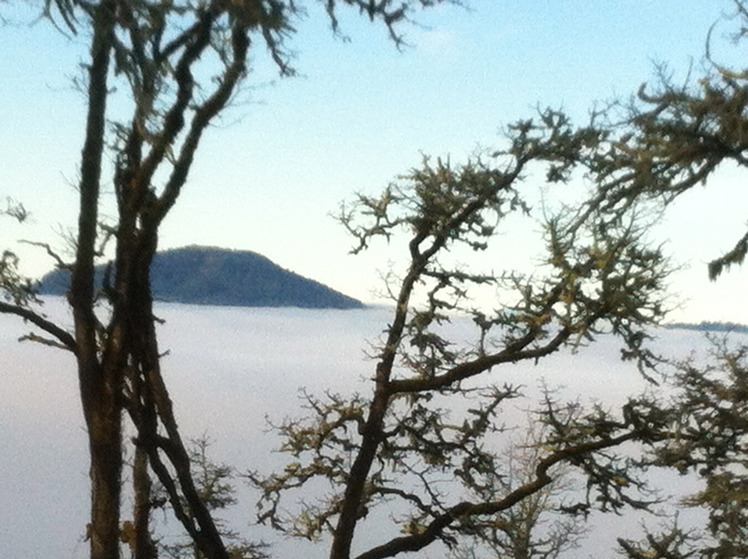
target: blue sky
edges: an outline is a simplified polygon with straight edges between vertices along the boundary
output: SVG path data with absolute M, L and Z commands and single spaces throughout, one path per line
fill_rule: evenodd
M 340 21 L 350 41 L 332 37 L 319 5 L 310 2 L 309 17 L 298 23 L 298 34 L 290 43 L 300 77 L 280 79 L 261 51 L 255 55 L 252 74 L 238 102 L 207 136 L 181 200 L 164 225 L 161 248 L 199 244 L 251 250 L 265 254 L 280 265 L 370 302 L 380 285 L 379 274 L 402 254 L 402 246 L 380 247 L 364 257 L 348 257 L 349 239 L 330 215 L 356 191 L 375 193 L 399 174 L 418 164 L 423 153 L 463 160 L 479 147 L 497 145 L 502 125 L 532 115 L 535 105 L 562 107 L 581 122 L 593 102 L 628 96 L 653 75 L 653 63 L 666 61 L 681 78 L 702 55 L 709 26 L 733 8 L 730 0 L 545 1 L 474 0 L 470 11 L 447 5 L 421 14 L 417 25 L 402 28 L 410 47 L 397 51 L 382 28 L 350 13 Z M 22 199 L 33 215 L 33 222 L 22 228 L 3 221 L 0 244 L 20 250 L 28 273 L 39 275 L 53 265 L 42 252 L 14 244 L 18 237 L 55 243 L 75 225 L 76 194 L 74 187 L 82 136 L 83 98 L 72 85 L 86 50 L 83 40 L 67 39 L 42 22 L 33 26 L 8 24 L 0 30 L 0 123 L 0 195 Z M 748 197 L 737 176 L 726 171 L 706 187 L 685 196 L 653 233 L 685 268 L 673 278 L 673 288 L 685 302 L 673 319 L 748 321 L 748 298 L 742 295 L 747 273 L 736 271 L 715 285 L 707 282 L 704 263 L 733 244 L 745 228 Z M 529 260 L 518 244 L 492 256 L 495 269 Z M 31 20 L 31 10 L 21 14 L 0 4 L 0 15 L 15 21 Z M 723 48 L 716 52 L 735 57 L 738 49 Z M 716 40 L 729 25 L 717 27 Z

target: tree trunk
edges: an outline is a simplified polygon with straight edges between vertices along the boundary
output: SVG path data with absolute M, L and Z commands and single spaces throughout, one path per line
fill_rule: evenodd
M 115 559 L 119 557 L 121 472 L 122 466 L 122 450 L 121 409 L 119 403 L 119 388 L 118 383 L 101 382 L 98 390 L 92 391 L 85 405 L 89 439 L 91 491 L 91 521 L 89 533 L 91 544 L 91 559 Z
M 144 253 L 136 269 L 136 278 L 133 282 L 133 299 L 137 301 L 137 306 L 133 306 L 132 343 L 134 353 L 142 371 L 144 384 L 149 396 L 146 400 L 153 408 L 148 414 L 155 413 L 163 426 L 168 449 L 166 453 L 174 471 L 174 479 L 179 485 L 188 515 L 192 519 L 189 523 L 194 530 L 191 534 L 196 546 L 207 559 L 228 559 L 228 554 L 220 533 L 206 505 L 200 497 L 194 483 L 191 472 L 191 461 L 182 440 L 173 411 L 170 397 L 161 375 L 158 345 L 154 322 L 149 279 L 150 273 L 150 263 L 156 249 L 155 236 L 154 241 Z M 153 437 L 145 437 L 145 441 L 153 442 Z M 143 425 L 138 425 L 139 434 Z
M 90 64 L 88 68 L 88 108 L 85 139 L 81 157 L 80 202 L 75 265 L 72 270 L 69 298 L 75 325 L 76 354 L 82 405 L 88 431 L 90 458 L 90 476 L 92 485 L 91 520 L 88 531 L 91 559 L 117 559 L 119 555 L 119 531 L 122 445 L 120 400 L 121 372 L 115 367 L 102 365 L 97 335 L 97 319 L 94 310 L 94 260 L 96 252 L 101 166 L 104 144 L 109 65 L 114 33 L 113 15 L 115 6 L 110 2 L 103 2 L 91 9 L 93 28 Z M 118 353 L 119 348 L 115 347 L 113 353 Z
M 133 480 L 134 502 L 133 510 L 134 540 L 131 544 L 133 551 L 133 559 L 157 559 L 157 552 L 150 532 L 151 490 L 152 485 L 148 471 L 148 454 L 141 446 L 136 446 L 133 470 Z

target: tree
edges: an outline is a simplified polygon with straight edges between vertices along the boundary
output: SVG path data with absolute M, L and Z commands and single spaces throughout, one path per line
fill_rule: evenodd
M 711 33 L 707 39 L 706 60 L 708 70 L 697 79 L 690 79 L 681 85 L 673 83 L 664 67 L 660 68 L 657 83 L 653 86 L 642 84 L 635 99 L 623 107 L 623 114 L 617 111 L 601 126 L 609 136 L 606 149 L 593 153 L 587 162 L 598 186 L 597 204 L 608 210 L 615 208 L 621 209 L 646 199 L 658 201 L 666 206 L 695 186 L 705 183 L 719 168 L 732 164 L 740 168 L 748 166 L 746 128 L 748 124 L 748 73 L 745 68 L 730 68 L 712 58 L 710 49 Z M 708 265 L 709 278 L 714 279 L 731 266 L 742 263 L 748 253 L 748 232 L 736 241 L 732 249 L 713 259 Z M 736 44 L 745 41 L 748 36 L 745 25 L 748 20 L 748 5 L 742 0 L 734 0 L 738 31 L 732 36 Z
M 619 554 L 630 559 L 686 559 L 700 557 L 698 546 L 700 539 L 690 531 L 685 531 L 678 527 L 677 522 L 659 534 L 647 533 L 643 541 L 635 542 L 620 538 L 618 542 L 620 547 Z
M 262 489 L 260 520 L 292 535 L 313 539 L 330 535 L 330 559 L 376 559 L 417 551 L 439 541 L 452 545 L 468 526 L 467 519 L 493 518 L 546 488 L 554 479 L 553 466 L 570 463 L 589 481 L 586 497 L 569 510 L 585 511 L 594 505 L 605 510 L 648 506 L 638 492 L 642 485 L 625 459 L 611 450 L 626 442 L 649 439 L 666 418 L 646 400 L 631 400 L 616 418 L 600 408 L 582 414 L 549 398 L 541 415 L 549 428 L 535 469 L 521 484 L 493 497 L 474 498 L 503 468 L 490 441 L 501 431 L 496 415 L 506 400 L 519 396 L 516 387 L 493 385 L 503 369 L 521 361 L 534 362 L 566 347 L 576 348 L 600 332 L 613 332 L 625 341 L 624 355 L 646 366 L 654 357 L 645 347 L 647 327 L 665 314 L 662 298 L 667 266 L 659 249 L 642 246 L 638 222 L 625 216 L 572 210 L 542 217 L 547 251 L 531 276 L 510 272 L 486 274 L 448 263 L 451 252 L 484 250 L 508 215 L 532 213 L 523 190 L 525 177 L 545 167 L 548 184 L 567 183 L 589 152 L 606 139 L 591 128 L 574 129 L 564 115 L 551 110 L 510 127 L 506 150 L 459 165 L 429 159 L 377 196 L 360 195 L 353 206 L 344 206 L 340 220 L 356 240 L 355 253 L 377 240 L 399 241 L 408 262 L 389 286 L 394 305 L 391 319 L 373 353 L 375 364 L 370 395 L 348 398 L 332 392 L 323 397 L 308 396 L 309 418 L 288 420 L 279 426 L 285 440 L 282 449 L 294 457 L 283 470 L 265 477 L 253 472 L 250 478 Z M 354 553 L 354 538 L 360 525 L 384 503 L 401 534 Z M 473 319 L 474 338 L 463 345 L 444 333 L 457 312 Z M 487 286 L 496 289 L 495 312 L 473 307 L 469 295 L 474 287 Z M 311 491 L 317 482 L 327 488 L 315 502 L 306 495 L 295 514 L 286 513 L 298 490 Z
M 31 303 L 36 301 L 33 282 L 21 275 L 18 270 L 19 259 L 15 253 L 6 249 L 0 258 L 0 292 L 4 298 L 0 303 L 0 309 L 18 307 L 24 307 Z M 8 217 L 22 223 L 27 219 L 28 213 L 23 205 L 7 198 L 5 210 L 0 210 L 0 217 Z
M 190 442 L 190 458 L 193 465 L 193 474 L 196 479 L 196 486 L 201 498 L 212 513 L 219 512 L 237 504 L 236 492 L 234 481 L 237 476 L 234 468 L 226 464 L 213 462 L 207 453 L 212 441 L 205 435 Z M 220 519 L 216 519 L 222 537 L 227 543 L 227 550 L 231 559 L 265 559 L 269 556 L 265 544 L 248 541 L 235 531 L 226 526 Z M 201 559 L 203 556 L 190 537 L 182 540 L 171 542 L 160 541 L 158 544 L 167 557 L 174 559 Z M 163 487 L 157 487 L 152 493 L 152 499 L 159 503 L 165 503 L 168 497 Z
M 190 470 L 190 456 L 183 443 L 163 378 L 149 283 L 149 267 L 157 247 L 159 227 L 180 196 L 204 133 L 229 103 L 247 76 L 247 57 L 255 43 L 265 46 L 283 76 L 294 73 L 283 46 L 293 33 L 292 21 L 303 11 L 298 2 L 280 0 L 200 1 L 46 0 L 45 13 L 69 32 L 86 35 L 90 48 L 84 85 L 87 110 L 78 184 L 79 208 L 74 260 L 67 263 L 51 245 L 43 245 L 72 276 L 68 299 L 74 322 L 71 332 L 50 321 L 32 303 L 26 280 L 15 275 L 12 257 L 2 269 L 3 293 L 9 301 L 1 304 L 0 311 L 20 316 L 38 329 L 33 338 L 74 353 L 90 451 L 91 521 L 88 530 L 92 559 L 111 559 L 119 556 L 124 411 L 134 426 L 141 467 L 147 462 L 167 492 L 174 512 L 203 555 L 211 559 L 229 557 L 218 530 L 198 492 Z M 359 0 L 321 1 L 335 30 L 339 10 L 348 6 L 383 24 L 397 42 L 396 26 L 418 9 L 438 4 L 443 0 L 381 1 Z M 148 534 L 149 506 L 135 506 L 135 558 L 152 557 L 153 547 Z M 102 187 L 109 173 L 116 201 L 114 222 L 104 222 Z M 95 289 L 94 265 L 108 253 L 114 256 L 102 290 Z M 137 475 L 136 502 L 147 505 L 142 493 L 148 486 L 143 476 Z M 116 98 L 118 105 L 116 113 L 111 106 Z
M 589 152 L 585 164 L 598 187 L 589 211 L 622 212 L 643 201 L 654 201 L 663 210 L 680 196 L 698 185 L 708 183 L 716 171 L 727 166 L 744 170 L 748 165 L 748 72 L 747 68 L 726 65 L 712 56 L 712 34 L 706 38 L 705 73 L 678 86 L 661 67 L 655 86 L 643 85 L 635 98 L 620 111 L 610 112 L 597 129 L 608 136 L 605 148 Z M 709 520 L 705 530 L 711 538 L 698 538 L 698 545 L 677 527 L 657 535 L 649 535 L 645 544 L 625 543 L 624 548 L 630 557 L 642 557 L 646 549 L 655 557 L 739 557 L 747 554 L 745 527 L 748 502 L 745 498 L 746 437 L 745 346 L 714 339 L 713 353 L 706 362 L 695 359 L 672 361 L 675 371 L 670 385 L 677 395 L 672 401 L 660 403 L 673 413 L 672 423 L 662 432 L 663 442 L 653 450 L 652 463 L 700 476 L 706 488 L 686 501 L 683 506 L 700 506 L 709 512 Z M 748 254 L 748 236 L 748 232 L 737 240 L 731 249 L 712 259 L 708 266 L 708 277 L 714 281 L 732 266 L 742 264 Z M 737 46 L 747 39 L 748 5 L 742 0 L 734 0 L 736 31 L 731 38 Z
M 554 471 L 553 481 L 539 491 L 522 500 L 513 507 L 484 521 L 479 520 L 469 527 L 475 532 L 474 540 L 467 545 L 457 547 L 453 554 L 456 559 L 476 559 L 480 557 L 495 557 L 499 559 L 556 559 L 566 552 L 578 547 L 587 530 L 583 519 L 578 515 L 564 513 L 564 503 L 580 490 L 572 476 L 572 471 L 568 464 L 559 464 Z M 544 423 L 532 415 L 528 415 L 528 425 L 516 427 L 520 436 L 512 436 L 504 453 L 507 457 L 506 471 L 486 475 L 487 485 L 472 488 L 478 498 L 490 501 L 532 480 L 536 468 L 544 452 L 541 445 L 546 436 Z
M 748 397 L 748 347 L 744 344 L 730 344 L 727 339 L 712 337 L 712 354 L 706 364 L 694 357 L 676 362 L 677 371 L 670 384 L 675 392 L 670 401 L 662 401 L 658 405 L 670 411 L 671 419 L 665 426 L 660 443 L 654 446 L 646 460 L 651 464 L 675 469 L 683 475 L 697 475 L 703 482 L 703 489 L 683 499 L 679 506 L 703 508 L 709 514 L 705 528 L 699 531 L 682 529 L 676 524 L 658 534 L 648 534 L 644 542 L 637 543 L 621 540 L 620 545 L 628 558 L 651 557 L 719 559 L 746 556 L 748 552 L 748 449 L 748 414 L 746 408 Z
M 705 488 L 685 501 L 688 506 L 705 507 L 709 512 L 708 529 L 715 541 L 707 550 L 706 557 L 736 557 L 748 554 L 748 476 L 745 471 L 748 464 L 748 361 L 748 346 L 741 344 L 733 348 L 724 340 L 714 339 L 712 362 L 704 366 L 696 366 L 692 360 L 679 363 L 679 373 L 674 383 L 680 390 L 676 402 L 680 421 L 671 440 L 658 454 L 658 463 L 674 467 L 683 472 L 690 470 L 696 472 L 705 482 Z

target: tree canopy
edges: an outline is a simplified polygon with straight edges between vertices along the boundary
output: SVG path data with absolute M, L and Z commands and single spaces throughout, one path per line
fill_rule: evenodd
M 504 402 L 519 395 L 518 387 L 500 386 L 501 369 L 522 361 L 534 362 L 565 348 L 574 348 L 602 332 L 613 332 L 624 340 L 623 355 L 647 367 L 653 357 L 645 347 L 646 327 L 662 318 L 667 262 L 659 251 L 642 245 L 638 223 L 624 214 L 615 216 L 568 209 L 559 215 L 541 216 L 545 228 L 546 254 L 532 277 L 509 271 L 488 275 L 442 264 L 445 253 L 459 244 L 478 251 L 486 249 L 502 220 L 513 213 L 532 213 L 523 198 L 530 166 L 545 167 L 549 183 L 565 183 L 584 150 L 602 139 L 586 128 L 574 129 L 563 115 L 548 110 L 535 121 L 523 121 L 512 127 L 506 148 L 489 159 L 476 159 L 460 166 L 429 160 L 375 197 L 361 195 L 352 206 L 344 206 L 340 219 L 355 238 L 354 252 L 362 250 L 381 237 L 407 252 L 410 262 L 390 287 L 394 310 L 381 342 L 374 350 L 373 383 L 370 394 L 347 398 L 331 392 L 322 398 L 309 395 L 310 418 L 289 420 L 278 427 L 285 437 L 283 449 L 295 458 L 281 471 L 268 477 L 250 475 L 263 492 L 260 519 L 290 534 L 313 539 L 330 533 L 332 559 L 374 559 L 417 551 L 438 541 L 448 544 L 486 518 L 503 513 L 537 494 L 554 481 L 557 464 L 574 464 L 588 479 L 589 492 L 575 507 L 585 511 L 594 506 L 606 510 L 647 506 L 638 491 L 643 485 L 625 465 L 625 459 L 610 451 L 626 442 L 648 439 L 666 417 L 646 401 L 631 400 L 617 417 L 598 408 L 587 416 L 548 398 L 539 420 L 548 426 L 534 470 L 522 483 L 492 494 L 484 489 L 504 466 L 491 440 L 502 429 L 497 421 Z M 380 506 L 396 512 L 393 521 L 403 534 L 353 554 L 356 529 Z M 461 344 L 442 333 L 456 312 L 473 318 L 474 339 Z M 286 497 L 321 479 L 329 489 L 318 501 L 305 498 L 297 512 L 289 515 Z M 469 294 L 473 285 L 494 285 L 498 297 L 494 313 L 472 307 Z

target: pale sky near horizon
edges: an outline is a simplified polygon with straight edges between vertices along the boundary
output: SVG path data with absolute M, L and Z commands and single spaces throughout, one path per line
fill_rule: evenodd
M 182 196 L 162 229 L 161 249 L 194 244 L 258 251 L 280 265 L 370 303 L 378 301 L 373 293 L 381 288 L 379 274 L 404 251 L 402 246 L 381 247 L 366 256 L 349 256 L 350 239 L 330 215 L 357 191 L 376 193 L 398 175 L 419 164 L 422 153 L 462 161 L 479 147 L 497 145 L 502 125 L 533 115 L 535 106 L 563 107 L 581 124 L 593 103 L 631 95 L 642 82 L 652 79 L 655 62 L 667 62 L 679 78 L 685 77 L 691 64 L 698 67 L 710 25 L 733 10 L 731 0 L 568 0 L 471 0 L 472 11 L 448 5 L 420 13 L 419 25 L 401 28 L 410 46 L 398 52 L 380 27 L 352 14 L 341 21 L 350 42 L 331 36 L 318 2 L 309 2 L 309 17 L 298 23 L 298 35 L 290 40 L 300 77 L 279 79 L 262 53 L 256 54 L 255 66 L 239 101 L 207 135 Z M 58 243 L 60 233 L 75 226 L 76 194 L 74 188 L 83 128 L 83 98 L 71 85 L 86 52 L 83 39 L 68 40 L 43 20 L 32 27 L 10 22 L 0 29 L 0 195 L 20 199 L 32 213 L 32 222 L 22 228 L 4 220 L 0 229 L 0 246 L 19 250 L 27 273 L 38 276 L 53 266 L 42 251 L 14 243 L 19 238 Z M 737 269 L 715 284 L 707 282 L 705 262 L 731 248 L 746 228 L 748 191 L 740 186 L 740 176 L 725 171 L 705 187 L 688 194 L 667 215 L 654 234 L 686 269 L 673 276 L 672 287 L 684 302 L 671 319 L 748 322 L 748 297 L 744 294 L 748 270 Z M 745 46 L 730 47 L 722 34 L 731 29 L 729 22 L 720 24 L 714 36 L 716 54 L 738 59 Z M 497 269 L 529 257 L 515 248 L 491 265 Z M 31 20 L 31 11 L 20 14 L 0 4 L 0 15 L 12 22 Z

